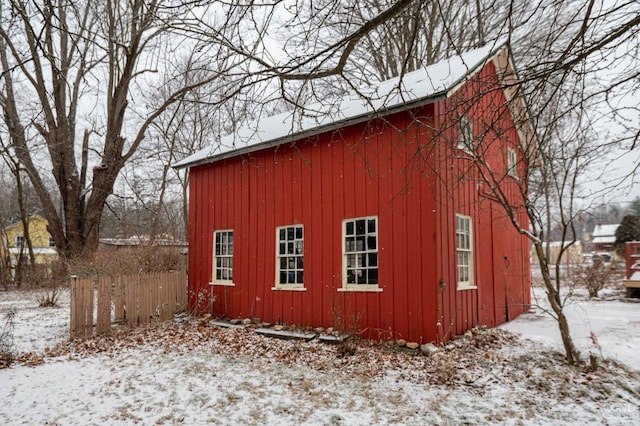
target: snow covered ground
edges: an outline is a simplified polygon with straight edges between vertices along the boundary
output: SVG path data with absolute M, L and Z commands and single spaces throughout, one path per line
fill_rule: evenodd
M 617 293 L 610 293 L 604 300 L 590 301 L 578 294 L 568 310 L 575 339 L 583 353 L 601 353 L 589 337 L 592 330 L 597 335 L 604 359 L 596 372 L 566 366 L 561 361 L 559 336 L 554 322 L 541 310 L 527 314 L 499 329 L 469 333 L 431 358 L 400 350 L 389 344 L 358 343 L 352 356 L 339 347 L 315 342 L 284 341 L 265 338 L 245 329 L 221 329 L 204 320 L 187 318 L 78 343 L 65 343 L 68 337 L 68 294 L 63 295 L 60 308 L 38 308 L 36 293 L 0 292 L 0 309 L 15 308 L 15 343 L 22 360 L 0 371 L 0 424 L 85 424 L 263 424 L 354 425 L 393 424 L 473 425 L 477 424 L 536 425 L 587 424 L 640 425 L 640 303 L 623 302 Z M 622 361 L 628 368 L 606 360 Z
M 623 290 L 601 290 L 599 299 L 589 300 L 586 291 L 577 289 L 568 301 L 565 312 L 569 320 L 571 333 L 576 345 L 584 357 L 590 353 L 600 355 L 599 349 L 592 343 L 591 332 L 595 334 L 605 359 L 612 359 L 623 363 L 635 370 L 640 370 L 640 300 L 623 299 L 624 294 Z M 563 351 L 558 326 L 554 319 L 545 310 L 549 308 L 546 297 L 541 288 L 534 288 L 532 302 L 541 305 L 535 309 L 536 313 L 523 315 L 515 321 L 505 324 L 501 328 L 542 343 L 559 351 Z

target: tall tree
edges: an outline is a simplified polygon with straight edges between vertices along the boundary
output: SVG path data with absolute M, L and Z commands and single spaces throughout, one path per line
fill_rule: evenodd
M 10 0 L 0 5 L 0 100 L 5 128 L 10 137 L 11 149 L 4 153 L 13 155 L 28 175 L 38 195 L 49 223 L 49 230 L 61 255 L 65 257 L 79 256 L 97 248 L 99 226 L 105 203 L 121 170 L 142 144 L 149 126 L 170 105 L 178 101 L 193 88 L 219 78 L 217 73 L 209 73 L 201 80 L 177 87 L 153 106 L 140 104 L 138 95 L 164 82 L 153 77 L 170 63 L 176 51 L 196 48 L 208 53 L 210 48 L 178 36 L 170 29 L 188 19 L 195 6 L 188 2 L 129 0 L 38 1 L 26 0 Z M 53 174 L 61 202 L 59 209 L 44 182 L 49 170 Z

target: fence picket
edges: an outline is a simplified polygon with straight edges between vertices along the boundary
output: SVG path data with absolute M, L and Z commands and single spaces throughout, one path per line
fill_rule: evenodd
M 111 330 L 111 292 L 112 282 L 111 277 L 101 277 L 98 281 L 98 291 L 97 314 L 97 319 L 96 334 L 108 334 Z
M 125 310 L 124 289 L 123 276 L 117 276 L 114 280 L 114 321 L 119 323 L 125 321 Z
M 93 326 L 94 286 L 94 280 L 83 280 L 81 283 L 82 288 L 81 289 L 83 296 L 84 307 L 82 315 L 83 317 L 83 326 L 84 324 L 82 335 L 84 338 L 93 336 Z
M 78 291 L 77 277 L 72 275 L 70 285 L 71 292 L 70 299 L 71 297 L 70 304 L 71 311 L 70 316 L 70 339 L 72 340 L 77 337 L 79 337 L 79 309 L 80 303 Z
M 135 327 L 137 319 L 137 310 L 135 294 L 135 282 L 131 276 L 126 276 L 128 277 L 123 277 L 124 280 L 126 299 L 125 303 L 127 323 L 129 327 Z

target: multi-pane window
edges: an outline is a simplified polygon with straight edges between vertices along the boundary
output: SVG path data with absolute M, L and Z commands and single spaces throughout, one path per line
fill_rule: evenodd
M 459 133 L 458 148 L 468 152 L 472 152 L 473 148 L 473 143 L 472 124 L 469 118 L 462 116 L 459 121 Z
M 214 231 L 214 245 L 213 268 L 213 284 L 232 284 L 233 280 L 233 245 L 234 241 L 233 234 L 233 230 Z
M 355 285 L 378 285 L 378 244 L 377 221 L 377 217 L 369 217 L 367 218 L 350 219 L 343 222 L 344 262 L 345 287 Z
M 16 247 L 18 248 L 22 248 L 24 245 L 25 241 L 24 236 L 20 235 L 18 235 L 15 237 Z
M 473 287 L 474 285 L 473 268 L 473 252 L 472 227 L 471 216 L 456 215 L 456 252 L 458 283 L 458 288 Z
M 51 237 L 49 237 L 48 240 L 48 246 L 51 247 L 55 247 L 55 240 Z
M 276 228 L 277 250 L 276 262 L 277 278 L 276 287 L 286 288 L 297 287 L 302 287 L 304 282 L 303 255 L 304 249 L 303 242 L 304 238 L 302 225 L 290 226 Z
M 517 160 L 516 153 L 515 149 L 511 148 L 507 148 L 507 174 L 510 176 L 518 178 L 517 177 Z

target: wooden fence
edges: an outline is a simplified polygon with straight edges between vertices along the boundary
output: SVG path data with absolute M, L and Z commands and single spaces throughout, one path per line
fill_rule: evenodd
M 105 334 L 110 332 L 112 323 L 123 323 L 129 326 L 133 327 L 153 321 L 164 321 L 172 318 L 175 313 L 186 311 L 187 305 L 187 279 L 186 272 L 163 273 L 119 276 L 114 279 L 110 277 L 102 277 L 98 279 L 88 278 L 71 278 L 71 319 L 70 334 L 71 338 L 84 337 L 90 337 L 94 332 L 94 319 L 96 325 L 95 330 L 96 334 Z M 98 309 L 94 317 L 94 305 Z

